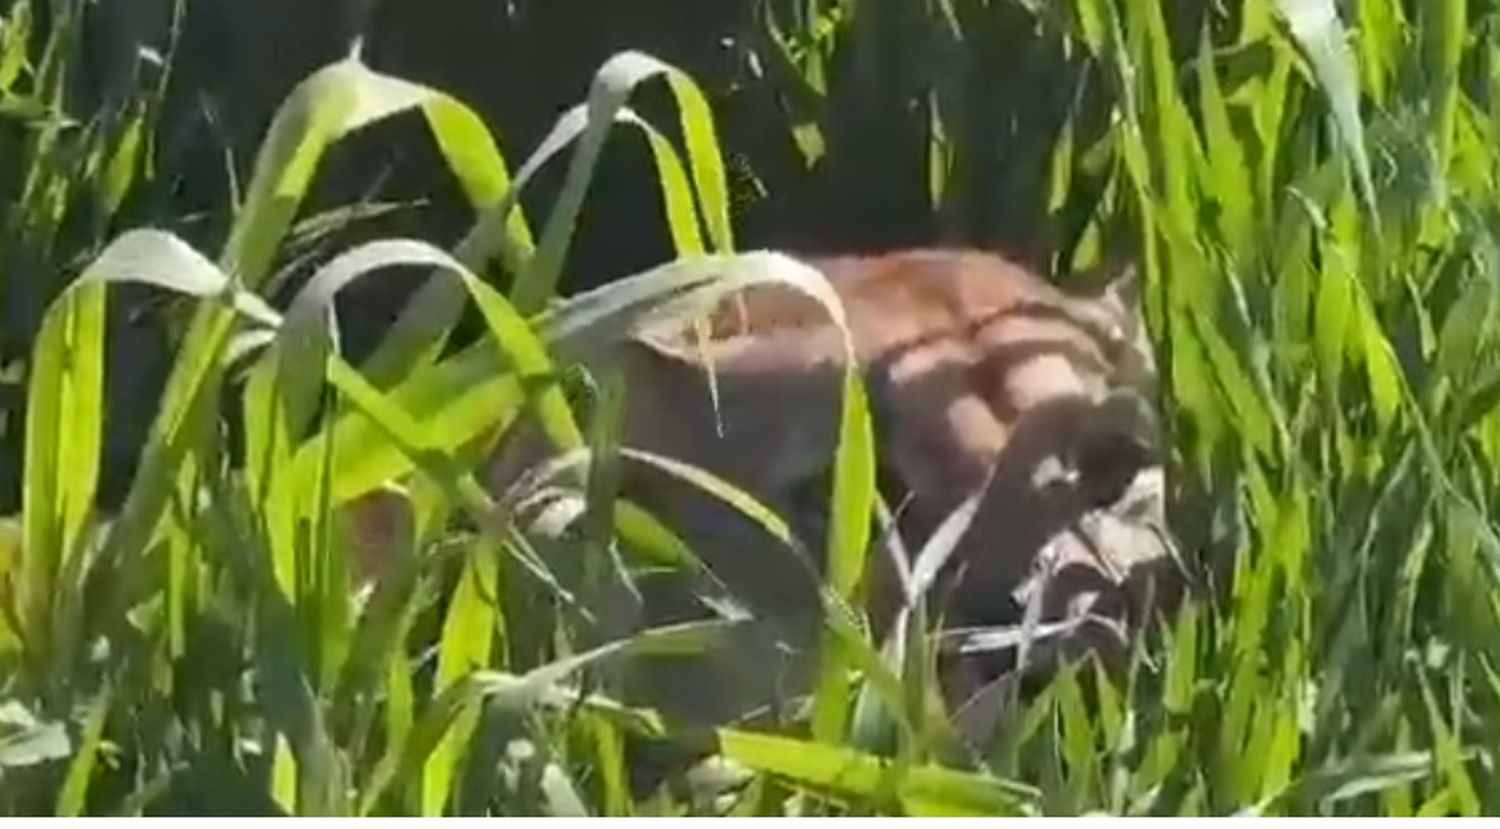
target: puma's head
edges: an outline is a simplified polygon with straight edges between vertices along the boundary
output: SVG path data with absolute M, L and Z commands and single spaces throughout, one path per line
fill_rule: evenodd
M 1083 299 L 1087 309 L 1084 313 L 1097 328 L 1115 374 L 1113 383 L 1141 390 L 1150 399 L 1154 399 L 1157 379 L 1157 369 L 1153 347 L 1146 324 L 1143 306 L 1143 283 L 1139 268 L 1132 264 L 1120 268 L 1101 285 L 1096 294 Z

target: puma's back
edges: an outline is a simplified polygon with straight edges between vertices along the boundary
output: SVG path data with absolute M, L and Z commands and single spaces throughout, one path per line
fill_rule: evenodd
M 1095 296 L 1073 296 L 997 255 L 975 251 L 915 250 L 870 257 L 844 257 L 807 260 L 826 277 L 843 304 L 860 369 L 870 390 L 885 460 L 938 509 L 951 508 L 981 485 L 1024 413 L 1050 401 L 1067 398 L 1098 402 L 1122 387 L 1150 398 L 1155 369 L 1139 318 L 1132 273 L 1113 281 Z M 646 330 L 621 355 L 637 406 L 626 430 L 656 446 L 674 444 L 701 459 L 733 466 L 742 457 L 750 486 L 784 490 L 826 466 L 835 443 L 844 344 L 824 309 L 804 295 L 781 285 L 755 287 L 721 303 L 709 319 L 707 343 L 680 320 Z M 719 397 L 717 411 L 708 393 L 711 370 Z M 1131 422 L 1128 428 L 1149 432 L 1149 426 Z
M 881 255 L 814 258 L 805 261 L 828 279 L 844 306 L 860 362 L 868 366 L 892 362 L 958 342 L 1003 351 L 1008 362 L 988 364 L 997 376 L 1033 357 L 1061 356 L 1072 364 L 1060 374 L 1095 380 L 1145 381 L 1153 370 L 1139 320 L 1133 272 L 1126 272 L 1094 296 L 1071 295 L 1016 264 L 988 252 L 940 249 L 903 251 Z M 781 284 L 754 287 L 724 302 L 708 319 L 709 351 L 704 351 L 694 332 L 677 320 L 641 333 L 639 341 L 684 360 L 729 360 L 728 370 L 785 370 L 789 367 L 839 361 L 841 351 L 826 310 L 803 294 Z

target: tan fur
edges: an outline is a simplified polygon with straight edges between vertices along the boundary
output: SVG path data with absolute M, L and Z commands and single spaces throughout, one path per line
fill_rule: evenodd
M 878 257 L 813 260 L 843 301 L 859 362 L 870 386 L 885 456 L 922 504 L 948 511 L 981 486 L 1024 412 L 1061 397 L 1099 402 L 1114 386 L 1143 384 L 1151 375 L 1149 351 L 1142 345 L 1133 309 L 1112 293 L 1090 300 L 1067 295 L 1032 274 L 993 254 L 965 251 L 909 251 Z M 616 355 L 630 396 L 624 443 L 712 468 L 755 493 L 784 493 L 826 470 L 835 443 L 843 352 L 839 335 L 817 303 L 785 287 L 760 287 L 724 303 L 711 320 L 709 344 L 699 344 L 681 322 L 645 331 Z M 492 481 L 498 487 L 515 478 L 514 460 L 498 463 Z M 714 411 L 707 370 L 710 365 L 717 379 L 720 407 Z
M 934 603 L 952 626 L 1014 623 L 1016 603 L 1045 589 L 1044 617 L 1062 618 L 1080 606 L 1080 596 L 1125 591 L 1126 577 L 1105 563 L 1096 568 L 1112 586 L 1078 589 L 1039 571 L 1042 550 L 1056 550 L 1065 564 L 1085 566 L 1096 545 L 1077 541 L 1084 519 L 1130 522 L 1108 511 L 1154 462 L 1154 422 L 1147 406 L 1154 369 L 1127 280 L 1115 281 L 1096 297 L 1072 296 L 998 256 L 982 252 L 929 250 L 809 261 L 828 278 L 844 306 L 858 362 L 871 396 L 880 458 L 903 495 L 904 525 L 917 542 L 970 495 L 982 493 L 980 508 L 933 591 Z M 787 288 L 758 287 L 722 304 L 709 320 L 709 341 L 697 342 L 681 319 L 640 331 L 605 361 L 622 372 L 627 398 L 622 444 L 696 465 L 733 482 L 789 518 L 810 549 L 819 550 L 837 429 L 843 342 L 821 307 Z M 765 552 L 765 538 L 711 500 L 646 474 L 626 480 L 626 493 L 658 510 L 761 617 L 816 627 L 817 604 L 808 575 Z M 549 453 L 533 431 L 513 430 L 489 472 L 491 490 L 504 493 Z M 884 556 L 873 552 L 869 603 L 878 629 L 888 624 L 903 603 L 903 590 Z M 1163 554 L 1133 538 L 1120 542 L 1125 569 Z M 1121 599 L 1081 602 L 1111 615 Z M 1093 533 L 1108 546 L 1129 533 Z M 708 365 L 716 377 L 718 408 L 710 391 Z

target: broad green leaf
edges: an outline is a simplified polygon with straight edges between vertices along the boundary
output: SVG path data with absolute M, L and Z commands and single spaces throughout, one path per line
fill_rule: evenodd
M 466 559 L 463 573 L 448 605 L 439 642 L 438 663 L 434 691 L 439 694 L 449 689 L 469 675 L 488 666 L 497 618 L 503 609 L 495 605 L 498 554 L 486 544 L 479 544 Z M 478 723 L 478 708 L 473 706 L 459 713 L 456 722 L 429 755 L 422 769 L 421 814 L 427 817 L 441 816 L 445 803 L 450 801 L 467 743 Z
M 299 83 L 278 109 L 258 153 L 251 184 L 220 259 L 222 266 L 244 285 L 252 289 L 259 286 L 268 273 L 282 239 L 286 235 L 326 151 L 337 141 L 371 124 L 432 102 L 440 112 L 433 124 L 460 123 L 472 136 L 472 117 L 463 118 L 460 104 L 429 88 L 373 71 L 352 57 L 321 68 Z M 459 137 L 451 140 L 450 147 L 472 150 L 473 142 Z
M 432 123 L 435 127 L 458 120 L 472 127 L 477 117 L 458 118 L 459 105 L 430 89 L 371 71 L 353 58 L 326 66 L 305 79 L 279 107 L 259 152 L 245 204 L 241 205 L 219 260 L 233 277 L 235 286 L 260 287 L 308 189 L 321 157 L 332 143 L 372 123 L 429 102 L 437 102 L 442 111 Z M 186 333 L 137 473 L 119 521 L 108 538 L 108 557 L 116 559 L 138 552 L 148 542 L 189 451 L 193 430 L 203 428 L 208 412 L 207 400 L 221 379 L 220 359 L 231 340 L 233 321 L 218 307 L 199 307 Z M 216 286 L 214 292 L 232 295 L 237 306 L 242 304 L 242 291 Z M 473 147 L 460 137 L 448 143 Z M 170 279 L 175 269 L 156 270 Z M 204 274 L 223 280 L 219 272 Z
M 284 814 L 289 816 L 297 814 L 297 764 L 285 735 L 274 734 L 274 745 L 271 775 L 271 797 Z
M 775 775 L 838 797 L 866 803 L 883 787 L 885 776 L 891 773 L 891 762 L 842 747 L 722 728 L 718 733 L 720 749 L 727 758 L 761 772 Z M 968 816 L 1025 815 L 1032 811 L 1039 794 L 1029 787 L 992 777 L 928 766 L 907 769 L 896 782 L 895 797 L 902 813 L 911 816 Z
M 818 302 L 844 334 L 846 350 L 852 350 L 841 304 L 820 273 L 788 257 L 769 253 L 750 253 L 733 256 L 711 256 L 678 260 L 567 299 L 538 324 L 559 359 L 588 361 L 616 347 L 624 337 L 660 322 L 691 318 L 740 290 L 763 284 L 788 285 Z M 448 452 L 507 420 L 523 400 L 520 384 L 494 342 L 488 339 L 415 374 L 390 390 L 390 398 L 422 426 L 421 447 Z M 358 411 L 345 411 L 329 427 L 340 462 L 333 485 L 334 503 L 341 503 L 413 468 L 400 449 L 385 441 L 381 429 Z M 300 447 L 294 461 L 300 477 L 312 474 L 317 462 L 311 444 Z M 387 255 L 403 249 L 414 256 L 438 256 L 432 249 L 408 247 L 416 242 L 380 243 Z M 362 253 L 359 258 L 367 263 L 375 260 Z
M 1217 68 L 1214 61 L 1212 37 L 1206 21 L 1200 35 L 1198 65 L 1200 107 L 1202 111 L 1205 150 L 1213 173 L 1212 188 L 1216 205 L 1221 214 L 1219 224 L 1223 238 L 1232 251 L 1238 252 L 1245 247 L 1251 237 L 1256 209 L 1251 169 L 1238 137 L 1233 129 L 1227 102 L 1220 87 Z
M 1213 374 L 1213 379 L 1223 398 L 1222 409 L 1237 421 L 1239 434 L 1251 447 L 1263 456 L 1270 454 L 1275 440 L 1274 423 L 1249 373 L 1215 326 L 1197 311 L 1190 311 L 1191 333 L 1201 344 Z
M 48 310 L 37 342 L 30 381 L 23 539 L 25 577 L 21 582 L 28 620 L 40 624 L 58 591 L 54 581 L 76 551 L 84 521 L 93 504 L 102 444 L 105 292 L 109 283 L 141 283 L 226 305 L 260 324 L 274 325 L 280 317 L 255 296 L 234 289 L 222 272 L 179 239 L 161 231 L 139 230 L 126 233 L 107 246 Z M 110 533 L 109 544 L 119 550 L 125 538 L 141 544 L 154 526 L 154 518 L 146 519 L 141 500 L 151 488 L 152 463 L 164 449 L 154 437 L 123 514 Z M 169 396 L 157 421 L 160 428 L 176 429 Z M 209 369 L 204 355 L 188 354 L 181 363 Z
M 1326 267 L 1320 278 L 1314 314 L 1314 342 L 1319 373 L 1329 394 L 1337 394 L 1348 357 L 1348 344 L 1351 330 L 1356 321 L 1354 287 L 1351 282 L 1352 278 L 1339 252 L 1334 252 L 1334 263 Z
M 529 267 L 519 276 L 511 294 L 518 309 L 525 313 L 537 312 L 553 296 L 579 213 L 611 124 L 638 84 L 657 75 L 665 76 L 677 100 L 683 118 L 698 195 L 709 212 L 709 226 L 716 244 L 728 247 L 727 186 L 711 123 L 706 123 L 710 111 L 693 82 L 675 68 L 641 52 L 626 51 L 611 57 L 595 75 L 582 116 L 579 144 L 571 160 L 561 193 L 544 230 L 541 245 Z M 523 170 L 534 167 L 531 160 Z
M 1438 365 L 1441 370 L 1439 376 L 1448 378 L 1450 382 L 1463 383 L 1474 377 L 1480 360 L 1489 348 L 1494 336 L 1494 321 L 1500 310 L 1500 292 L 1495 284 L 1496 274 L 1487 268 L 1467 279 L 1461 294 L 1443 321 L 1438 337 Z
M 114 696 L 112 690 L 105 688 L 89 705 L 76 752 L 69 764 L 67 774 L 59 793 L 54 814 L 59 817 L 78 817 L 83 815 L 94 773 L 99 758 L 105 724 L 109 716 Z
M 868 403 L 860 376 L 853 371 L 845 373 L 840 438 L 836 453 L 826 568 L 826 578 L 831 592 L 845 602 L 854 604 L 862 593 L 860 586 L 865 572 L 872 520 L 876 498 L 875 445 Z M 839 645 L 830 636 L 825 641 L 813 716 L 813 734 L 820 741 L 836 743 L 841 740 L 852 701 L 845 675 L 849 663 Z
M 572 604 L 574 599 L 559 583 L 544 564 L 508 543 L 515 532 L 514 527 L 497 522 L 495 504 L 471 474 L 463 473 L 449 456 L 426 447 L 423 430 L 411 416 L 396 406 L 357 371 L 335 355 L 331 358 L 327 369 L 330 383 L 342 393 L 349 402 L 381 429 L 385 437 L 458 509 L 466 513 L 492 541 L 503 544 L 512 558 L 559 599 Z
M 338 291 L 365 274 L 394 265 L 418 265 L 438 269 L 470 292 L 489 327 L 493 343 L 526 388 L 554 376 L 546 351 L 509 303 L 450 256 L 427 244 L 413 241 L 389 240 L 370 243 L 345 253 L 320 269 L 292 302 L 273 350 L 254 373 L 246 393 L 247 455 L 253 464 L 265 462 L 265 469 L 252 477 L 254 492 L 270 494 L 277 509 L 271 527 L 278 579 L 284 590 L 290 590 L 295 551 L 293 535 L 298 508 L 305 509 L 324 469 L 325 452 L 333 445 L 324 436 L 317 437 L 294 458 L 292 447 L 317 407 L 322 390 L 322 375 L 306 369 L 326 362 L 335 332 L 329 330 L 333 300 Z M 548 382 L 530 392 L 547 433 L 563 450 L 581 446 L 582 436 L 557 385 Z M 335 478 L 329 487 L 332 499 L 348 492 L 347 484 Z M 418 445 L 430 451 L 435 441 L 423 434 Z M 283 468 L 295 477 L 282 478 Z
M 1340 140 L 1355 178 L 1367 218 L 1378 228 L 1375 194 L 1359 101 L 1358 77 L 1354 56 L 1348 46 L 1346 32 L 1340 20 L 1334 0 L 1277 0 L 1278 9 L 1285 19 L 1292 36 L 1312 64 L 1315 77 L 1328 99 Z
M 24 467 L 22 560 L 19 583 L 20 619 L 29 646 L 42 653 L 65 644 L 50 642 L 54 604 L 72 592 L 59 581 L 70 557 L 83 553 L 78 549 L 97 486 L 103 428 L 103 353 L 105 314 L 105 285 L 89 281 L 67 292 L 50 308 L 34 347 L 33 366 L 29 380 Z
M 1359 338 L 1368 386 L 1379 425 L 1383 428 L 1388 427 L 1397 414 L 1403 400 L 1405 383 L 1402 371 L 1394 350 L 1372 308 L 1367 295 L 1361 290 L 1359 325 Z
M 1454 153 L 1456 120 L 1463 92 L 1461 72 L 1466 42 L 1470 36 L 1469 0 L 1439 0 L 1417 6 L 1417 25 L 1422 35 L 1423 79 L 1424 92 L 1429 101 L 1428 134 L 1436 152 L 1435 165 L 1438 170 L 1447 170 Z
M 1400 59 L 1407 28 L 1399 3 L 1394 0 L 1361 0 L 1355 5 L 1359 35 L 1355 40 L 1364 87 L 1378 104 L 1384 104 L 1391 77 Z

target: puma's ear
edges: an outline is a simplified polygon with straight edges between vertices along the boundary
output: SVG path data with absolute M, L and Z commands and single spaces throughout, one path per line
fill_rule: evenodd
M 1132 262 L 1119 267 L 1104 287 L 1101 297 L 1102 302 L 1119 323 L 1132 350 L 1133 355 L 1141 363 L 1135 367 L 1140 381 L 1144 382 L 1155 374 L 1154 354 L 1147 330 L 1144 303 L 1144 280 L 1137 264 Z
M 1110 278 L 1104 289 L 1103 295 L 1122 310 L 1133 315 L 1139 313 L 1143 290 L 1139 269 L 1135 263 L 1129 263 L 1119 268 L 1118 272 Z

